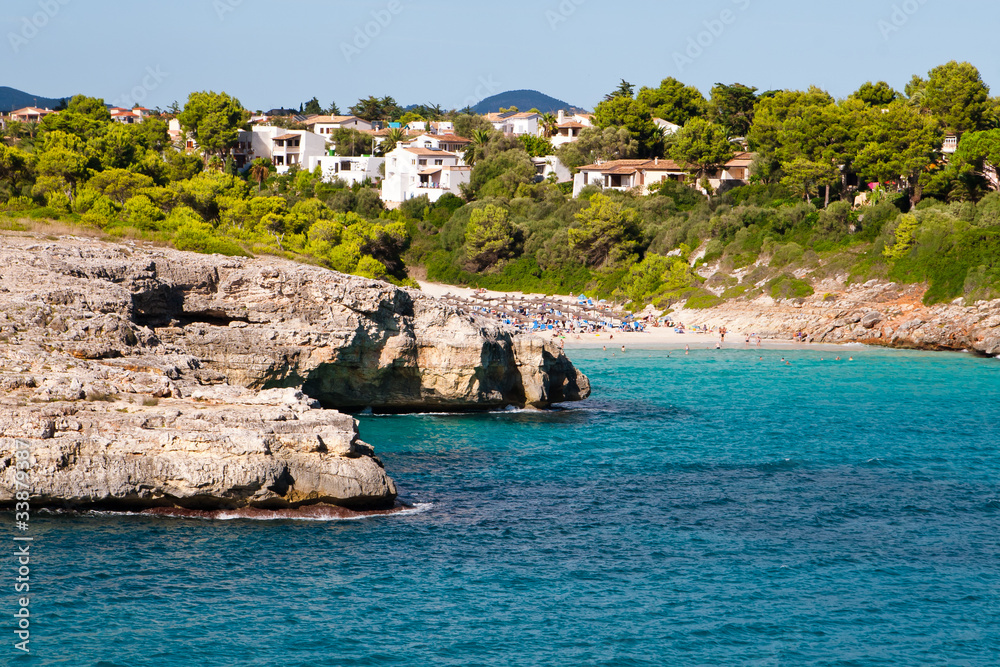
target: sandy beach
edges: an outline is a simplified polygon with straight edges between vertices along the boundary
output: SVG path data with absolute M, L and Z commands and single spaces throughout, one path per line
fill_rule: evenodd
M 787 339 L 763 339 L 758 347 L 756 337 L 752 338 L 749 347 L 746 343 L 746 336 L 757 332 L 753 330 L 735 330 L 731 323 L 713 323 L 704 312 L 684 311 L 674 314 L 678 321 L 713 328 L 725 326 L 729 329 L 725 341 L 721 342 L 718 333 L 702 333 L 689 329 L 680 334 L 674 328 L 652 326 L 641 332 L 606 332 L 583 334 L 554 335 L 550 332 L 538 333 L 543 337 L 562 342 L 566 348 L 580 348 L 627 347 L 648 349 L 667 348 L 715 349 L 718 342 L 724 349 L 765 348 L 814 347 L 816 346 Z M 419 285 L 424 293 L 437 298 L 448 295 L 466 298 L 478 297 L 542 299 L 552 303 L 577 304 L 577 298 L 564 295 L 525 294 L 518 292 L 476 291 L 476 289 L 422 281 Z

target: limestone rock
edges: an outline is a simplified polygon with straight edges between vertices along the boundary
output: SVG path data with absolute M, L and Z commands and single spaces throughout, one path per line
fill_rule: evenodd
M 295 389 L 252 392 L 221 387 L 207 389 L 197 398 L 156 400 L 138 395 L 123 394 L 91 401 L 42 403 L 24 402 L 17 393 L 3 397 L 0 411 L 0 507 L 14 503 L 17 441 L 26 442 L 32 454 L 26 467 L 33 505 L 80 508 L 137 509 L 170 505 L 189 509 L 282 508 L 323 502 L 357 509 L 381 509 L 393 506 L 397 490 L 370 446 L 359 440 L 355 421 L 349 416 L 321 408 Z

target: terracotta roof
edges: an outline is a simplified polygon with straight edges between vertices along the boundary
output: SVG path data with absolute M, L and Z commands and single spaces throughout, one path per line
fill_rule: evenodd
M 631 159 L 629 160 L 620 160 L 610 161 L 600 164 L 587 165 L 579 168 L 580 171 L 597 171 L 606 174 L 624 174 L 633 173 L 638 170 L 655 171 L 686 171 L 671 160 L 663 159 L 645 160 Z
M 357 120 L 361 121 L 364 120 L 354 116 L 314 116 L 307 119 L 307 125 L 312 125 L 321 123 L 328 124 L 334 124 L 343 123 L 352 120 Z
M 583 124 L 579 122 L 575 121 L 569 121 L 557 125 L 557 128 L 576 128 L 581 129 L 587 127 Z
M 403 149 L 417 155 L 423 156 L 446 157 L 456 157 L 455 154 L 447 151 L 430 149 L 419 147 L 403 147 Z
M 541 114 L 534 112 L 519 112 L 509 117 L 509 119 L 525 119 L 533 117 L 541 117 Z
M 300 138 L 301 135 L 293 133 L 288 133 L 290 134 L 281 135 L 273 138 L 275 141 L 282 140 L 286 140 Z
M 422 133 L 413 140 L 418 140 L 423 137 L 427 137 L 445 143 L 461 143 L 463 144 L 472 143 L 471 140 L 452 134 L 443 134 L 437 135 Z
M 435 168 L 431 168 L 423 170 L 418 172 L 418 175 L 424 176 L 427 175 L 431 175 L 439 173 L 442 171 L 442 167 L 437 167 Z

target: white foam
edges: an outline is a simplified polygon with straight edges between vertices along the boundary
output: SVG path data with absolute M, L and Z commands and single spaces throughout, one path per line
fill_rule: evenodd
M 133 517 L 214 521 L 248 520 L 253 521 L 290 521 L 325 522 L 356 521 L 383 517 L 410 516 L 423 513 L 433 507 L 435 503 L 417 503 L 412 506 L 403 508 L 397 511 L 383 514 L 364 514 L 348 517 L 322 517 L 285 515 L 281 516 L 245 516 L 236 511 L 220 511 L 212 516 L 184 516 L 165 514 L 156 514 L 132 511 L 117 511 L 89 510 L 78 513 L 83 516 L 114 517 L 128 516 Z M 46 510 L 41 511 L 54 514 L 76 514 L 72 511 Z

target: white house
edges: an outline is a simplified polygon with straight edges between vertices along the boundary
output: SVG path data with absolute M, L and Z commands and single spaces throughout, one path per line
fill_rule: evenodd
M 131 109 L 127 109 L 118 107 L 111 107 L 109 112 L 113 121 L 125 124 L 133 124 L 141 122 L 152 115 L 152 111 L 146 108 L 140 107 L 136 107 Z
M 685 181 L 689 172 L 670 160 L 656 158 L 652 160 L 635 159 L 631 160 L 616 160 L 580 167 L 574 179 L 573 197 L 577 197 L 582 189 L 589 185 L 596 185 L 604 189 L 623 191 L 633 190 L 644 195 L 649 193 L 650 186 L 666 180 Z
M 551 143 L 556 147 L 577 141 L 583 129 L 593 126 L 592 116 L 584 114 L 575 114 L 569 117 L 564 110 L 559 110 L 557 117 L 556 132 L 554 136 L 550 138 Z
M 318 158 L 327 154 L 326 139 L 318 134 L 303 130 L 289 130 L 275 126 L 259 125 L 253 127 L 251 131 L 241 131 L 234 152 L 237 166 L 241 167 L 259 158 L 270 159 L 279 174 L 286 173 L 291 166 L 298 166 L 308 168 L 313 158 Z
M 456 195 L 461 193 L 460 186 L 470 181 L 471 167 L 461 165 L 459 156 L 451 152 L 421 147 L 410 147 L 399 145 L 385 156 L 385 177 L 382 182 L 381 197 L 387 206 L 393 208 L 410 199 L 426 194 L 433 203 L 449 192 Z
M 306 120 L 306 128 L 310 131 L 328 138 L 337 130 L 342 128 L 353 129 L 361 131 L 371 131 L 373 127 L 371 122 L 359 118 L 355 116 L 314 116 Z
M 674 134 L 681 129 L 681 126 L 659 118 L 654 118 L 653 120 L 657 127 L 663 131 L 665 135 L 670 135 Z
M 553 173 L 557 183 L 569 182 L 573 180 L 573 176 L 570 170 L 554 155 L 532 158 L 532 161 L 535 166 L 538 177 L 542 181 L 547 180 Z
M 401 143 L 403 146 L 417 148 L 426 148 L 458 153 L 463 151 L 472 143 L 471 140 L 452 134 L 423 134 Z
M 511 113 L 488 113 L 484 117 L 492 123 L 495 129 L 507 135 L 516 136 L 526 135 L 535 136 L 542 136 L 544 132 L 541 115 L 535 112 L 523 112 Z
M 385 158 L 368 156 L 356 157 L 330 156 L 328 155 L 310 159 L 309 167 L 310 171 L 314 170 L 316 166 L 321 166 L 322 180 L 329 183 L 339 179 L 345 182 L 350 186 L 361 184 L 366 180 L 377 183 L 382 178 L 380 168 L 385 162 Z

